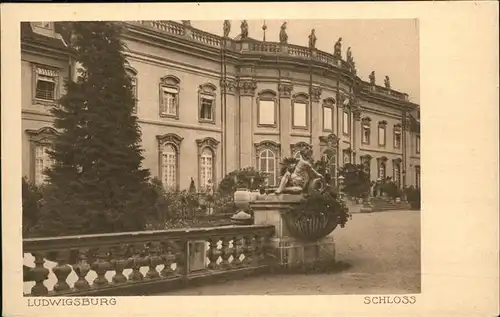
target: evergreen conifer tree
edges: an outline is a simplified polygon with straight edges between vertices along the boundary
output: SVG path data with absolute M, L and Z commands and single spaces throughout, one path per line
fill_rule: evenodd
M 74 52 L 74 58 L 81 64 L 83 69 L 75 81 L 70 80 L 65 83 L 67 93 L 52 110 L 55 120 L 54 125 L 60 132 L 54 143 L 54 149 L 48 152 L 54 162 L 52 168 L 46 171 L 48 181 L 38 227 L 38 235 L 51 236 L 77 234 L 131 231 L 144 229 L 146 215 L 151 212 L 155 202 L 147 201 L 150 196 L 148 190 L 149 170 L 142 168 L 141 132 L 133 112 L 134 102 L 131 81 L 125 70 L 124 43 L 120 40 L 122 28 L 117 22 L 71 22 L 71 46 Z

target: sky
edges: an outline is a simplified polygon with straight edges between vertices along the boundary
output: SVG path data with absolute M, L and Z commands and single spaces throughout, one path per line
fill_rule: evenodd
M 419 103 L 420 92 L 419 81 L 419 35 L 418 20 L 402 19 L 400 20 L 286 20 L 287 24 L 288 43 L 297 45 L 308 46 L 308 39 L 311 29 L 315 29 L 317 39 L 316 48 L 326 52 L 333 53 L 334 43 L 342 36 L 342 55 L 345 60 L 345 51 L 350 46 L 356 63 L 358 76 L 368 82 L 368 76 L 373 69 L 376 74 L 376 84 L 383 86 L 385 76 L 390 76 L 391 88 L 408 94 L 411 102 Z M 222 21 L 190 21 L 193 27 L 218 35 L 222 35 Z M 280 27 L 284 20 L 266 20 L 266 41 L 279 42 Z M 259 40 L 263 40 L 263 32 L 262 27 L 264 20 L 248 20 L 249 30 L 249 37 Z M 231 28 L 230 37 L 236 37 L 240 32 L 241 20 L 231 20 Z

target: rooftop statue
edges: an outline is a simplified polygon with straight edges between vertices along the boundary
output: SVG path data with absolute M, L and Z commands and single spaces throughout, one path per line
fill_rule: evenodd
M 323 176 L 314 169 L 312 165 L 312 149 L 308 147 L 301 150 L 297 164 L 293 167 L 293 171 L 287 170 L 282 178 L 278 188 L 274 193 L 278 195 L 282 193 L 300 194 L 306 191 L 313 190 L 317 186 L 319 182 L 322 182 Z
M 182 20 L 182 24 L 186 26 L 191 26 L 191 24 L 190 20 Z
M 231 24 L 229 20 L 224 20 L 223 27 L 223 33 L 224 37 L 228 37 L 231 29 Z
M 371 85 L 375 85 L 375 71 L 372 71 L 369 76 L 370 83 Z
M 248 24 L 246 20 L 243 20 L 241 24 L 241 39 L 245 39 L 248 38 Z
M 334 57 L 339 58 L 341 58 L 341 43 L 342 39 L 341 36 L 335 44 L 334 47 Z
M 389 76 L 385 76 L 384 83 L 384 84 L 387 89 L 391 89 L 390 79 Z
M 309 36 L 309 48 L 313 49 L 315 48 L 317 39 L 315 33 L 315 29 L 313 29 L 312 28 L 311 33 Z
M 346 52 L 346 59 L 347 63 L 352 65 L 354 62 L 352 55 L 351 48 L 352 47 L 348 47 L 347 51 Z
M 281 44 L 286 44 L 288 39 L 288 36 L 286 32 L 287 22 L 285 22 L 281 25 L 281 29 L 279 35 L 279 39 Z

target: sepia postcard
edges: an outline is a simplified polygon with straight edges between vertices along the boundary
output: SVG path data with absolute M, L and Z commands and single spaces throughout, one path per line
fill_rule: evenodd
M 498 3 L 484 2 L 313 3 L 2 4 L 2 164 L 3 302 L 4 316 L 161 316 L 470 316 L 496 316 L 500 315 L 498 168 Z

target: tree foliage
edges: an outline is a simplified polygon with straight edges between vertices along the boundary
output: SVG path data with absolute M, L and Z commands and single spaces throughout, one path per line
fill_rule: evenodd
M 344 187 L 343 191 L 349 196 L 358 198 L 362 198 L 369 194 L 370 188 L 370 177 L 363 164 L 352 164 L 348 163 L 339 169 L 338 174 L 344 177 Z
M 232 196 L 237 188 L 241 188 L 240 187 L 249 189 L 254 190 L 261 188 L 265 183 L 266 177 L 267 177 L 265 173 L 259 171 L 252 167 L 246 167 L 246 168 L 235 170 L 226 175 L 220 182 L 217 190 L 220 195 L 224 197 Z
M 120 39 L 122 28 L 117 22 L 74 22 L 69 25 L 72 32 L 71 43 L 75 59 L 82 65 L 83 70 L 79 73 L 76 81 L 67 81 L 65 85 L 67 93 L 51 111 L 55 117 L 54 126 L 61 132 L 55 139 L 53 151 L 48 152 L 54 163 L 51 169 L 47 171 L 48 183 L 45 194 L 38 229 L 40 235 L 57 235 L 113 232 L 139 230 L 144 227 L 146 215 L 151 213 L 153 206 L 149 200 L 153 194 L 149 183 L 149 171 L 142 166 L 141 134 L 137 119 L 133 114 L 135 103 L 132 92 L 132 83 L 125 70 L 124 45 Z

